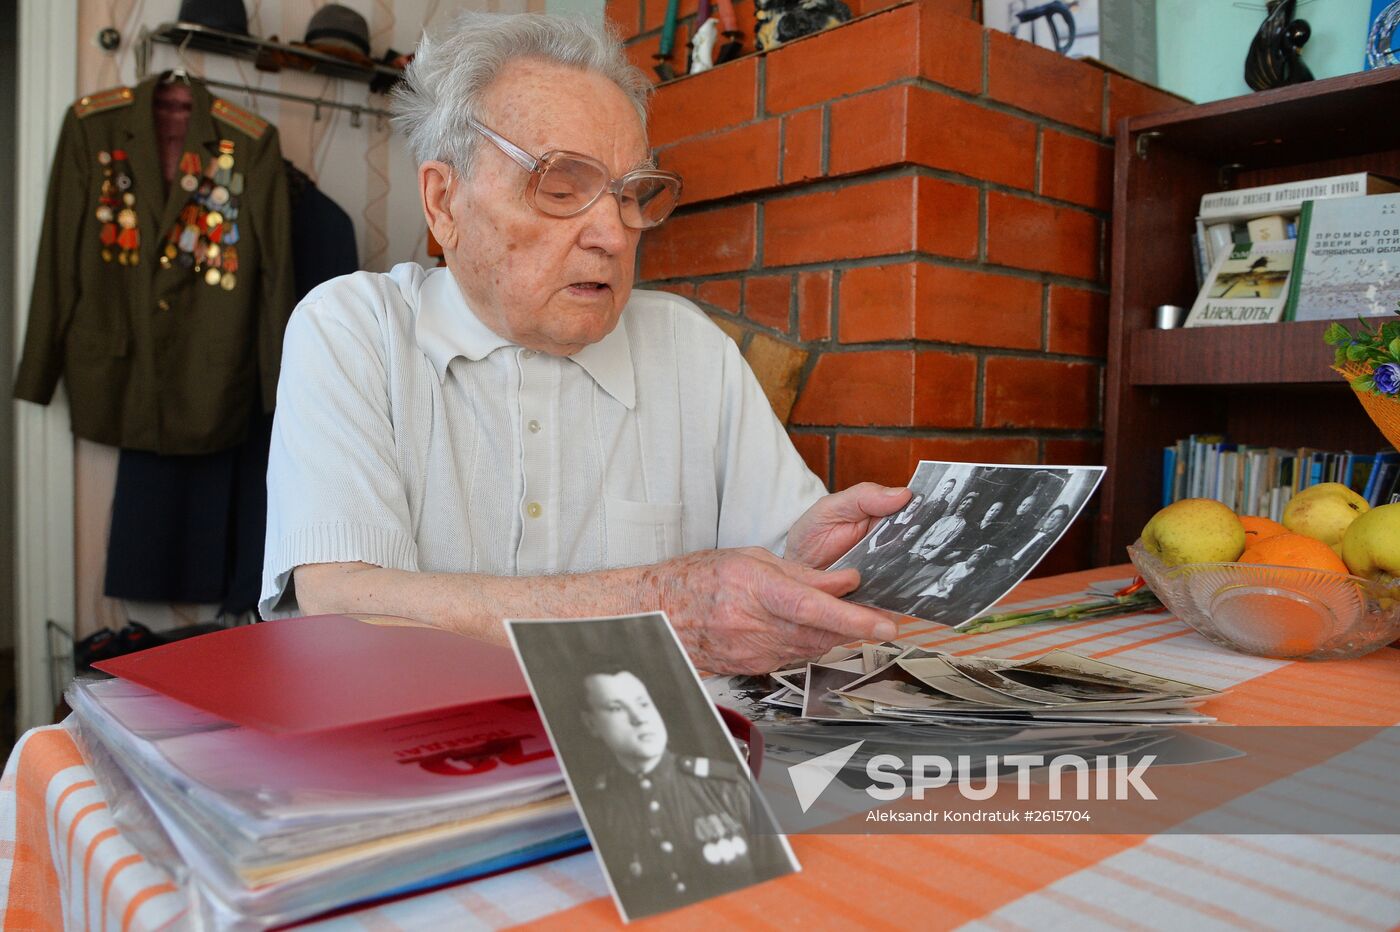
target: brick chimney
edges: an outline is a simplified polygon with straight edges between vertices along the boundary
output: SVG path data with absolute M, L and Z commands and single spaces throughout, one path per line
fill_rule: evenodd
M 922 0 L 881 10 L 876 0 L 840 27 L 660 85 L 652 105 L 651 140 L 661 165 L 685 176 L 684 205 L 667 224 L 642 238 L 638 286 L 669 290 L 696 300 L 739 342 L 807 463 L 834 489 L 864 480 L 901 484 L 921 458 L 1005 463 L 1100 464 L 1103 378 L 1107 333 L 1108 229 L 1112 204 L 1112 127 L 1123 117 L 1184 105 L 1184 101 L 1089 62 L 1072 60 L 979 26 L 965 0 Z M 629 56 L 651 75 L 665 0 L 607 0 L 607 16 L 626 39 Z M 1089 520 L 1081 520 L 1039 568 L 1050 573 L 1089 565 Z M 752 48 L 752 4 L 737 4 L 748 48 Z M 674 62 L 683 60 L 689 27 L 681 23 Z M 682 0 L 681 11 L 693 21 L 694 0 Z

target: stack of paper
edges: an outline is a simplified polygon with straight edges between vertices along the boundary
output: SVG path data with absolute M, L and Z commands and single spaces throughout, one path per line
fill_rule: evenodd
M 988 657 L 959 656 L 897 644 L 869 644 L 844 656 L 829 656 L 802 669 L 773 674 L 783 687 L 763 700 L 769 704 L 800 709 L 802 717 L 814 720 L 954 724 L 1062 723 L 1163 724 L 1196 724 L 1214 721 L 1193 708 L 1220 693 L 1205 687 L 1138 672 L 1056 649 L 1032 660 L 1017 661 Z
M 237 708 L 223 718 L 137 683 L 208 650 L 196 648 L 134 662 L 131 679 L 80 680 L 68 691 L 81 736 L 120 825 L 146 855 L 185 881 L 206 924 L 224 928 L 265 929 L 350 904 L 503 869 L 587 845 L 586 838 L 542 724 L 528 696 L 502 697 L 495 688 L 460 686 L 454 707 L 424 710 L 419 695 L 379 705 L 371 722 L 308 730 L 268 730 L 237 722 Z M 188 667 L 192 688 L 210 691 L 209 679 L 227 679 L 234 695 L 259 668 L 230 662 L 247 641 L 271 649 L 279 625 L 322 621 L 296 618 L 208 636 L 216 639 L 243 630 L 227 652 L 223 671 Z M 491 660 L 512 659 L 500 649 L 444 642 L 422 634 L 396 635 L 340 619 L 337 630 L 348 639 L 389 637 L 402 648 L 400 660 L 410 665 L 419 647 L 462 648 Z M 372 668 L 392 680 L 395 661 L 381 653 L 347 661 L 337 673 L 352 682 Z M 266 678 L 260 717 L 277 694 L 288 701 L 319 678 L 308 669 L 293 688 Z M 316 726 L 303 707 L 265 725 Z M 344 718 L 344 709 L 327 708 L 332 719 Z

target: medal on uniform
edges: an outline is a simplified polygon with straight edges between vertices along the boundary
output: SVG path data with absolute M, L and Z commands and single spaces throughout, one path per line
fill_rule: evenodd
M 202 161 L 196 153 L 188 152 L 182 156 L 180 185 L 190 195 L 177 220 L 167 235 L 164 267 L 175 265 L 199 275 L 206 285 L 230 291 L 236 287 L 237 254 L 232 246 L 239 239 L 236 222 L 238 201 L 244 185 L 243 173 L 235 170 L 235 143 L 223 138 L 218 144 L 218 155 Z
M 139 264 L 140 239 L 134 179 L 125 150 L 100 150 L 96 155 L 103 174 L 99 192 L 99 202 L 93 214 L 101 226 L 99 230 L 100 253 L 104 262 L 116 261 L 122 265 L 134 266 Z
M 181 174 L 179 182 L 181 188 L 188 193 L 194 192 L 199 186 L 199 176 L 202 170 L 201 160 L 198 154 L 194 152 L 184 152 L 181 157 L 179 167 Z

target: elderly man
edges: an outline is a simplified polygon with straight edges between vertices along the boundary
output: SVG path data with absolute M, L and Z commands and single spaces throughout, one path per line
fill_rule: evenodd
M 268 481 L 269 511 L 262 614 L 360 611 L 398 615 L 501 643 L 501 618 L 608 615 L 665 609 L 696 663 L 713 671 L 752 672 L 775 669 L 855 638 L 889 639 L 896 629 L 880 612 L 839 599 L 859 582 L 855 571 L 823 572 L 877 520 L 902 508 L 910 492 L 864 483 L 828 496 L 793 448 L 736 347 L 695 306 L 670 294 L 632 291 L 638 237 L 664 220 L 678 199 L 680 179 L 652 168 L 645 129 L 647 79 L 625 61 L 615 40 L 580 22 L 538 15 L 463 14 L 443 36 L 422 41 L 396 100 L 396 120 L 419 162 L 419 193 L 429 228 L 444 250 L 446 270 L 402 264 L 386 274 L 360 273 L 332 281 L 306 296 L 287 329 Z

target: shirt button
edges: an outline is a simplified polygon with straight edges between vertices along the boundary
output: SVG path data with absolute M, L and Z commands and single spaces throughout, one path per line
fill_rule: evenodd
M 686 889 L 686 884 L 683 882 L 678 882 L 676 885 L 676 891 L 679 893 L 684 893 Z
M 674 849 L 674 845 L 668 841 L 663 841 L 660 845 L 660 849 L 665 853 L 671 853 Z
M 171 260 L 168 256 L 162 255 L 159 258 L 159 263 L 162 268 L 168 269 L 173 265 Z
M 645 790 L 649 790 L 652 786 L 652 782 L 647 778 L 643 778 L 640 782 L 640 787 Z
M 531 359 L 536 355 L 536 351 L 528 349 L 524 349 L 522 353 L 522 358 L 527 359 Z
M 542 506 L 537 502 L 532 502 L 527 505 L 526 511 L 530 518 L 539 518 L 543 511 Z
M 532 433 L 538 433 L 541 428 L 539 421 L 532 419 L 527 423 L 528 430 Z
M 652 800 L 649 804 L 650 811 L 655 812 L 659 811 L 660 805 L 658 801 Z
M 170 303 L 165 299 L 161 299 L 156 302 L 157 309 L 161 311 L 168 311 L 170 308 Z

